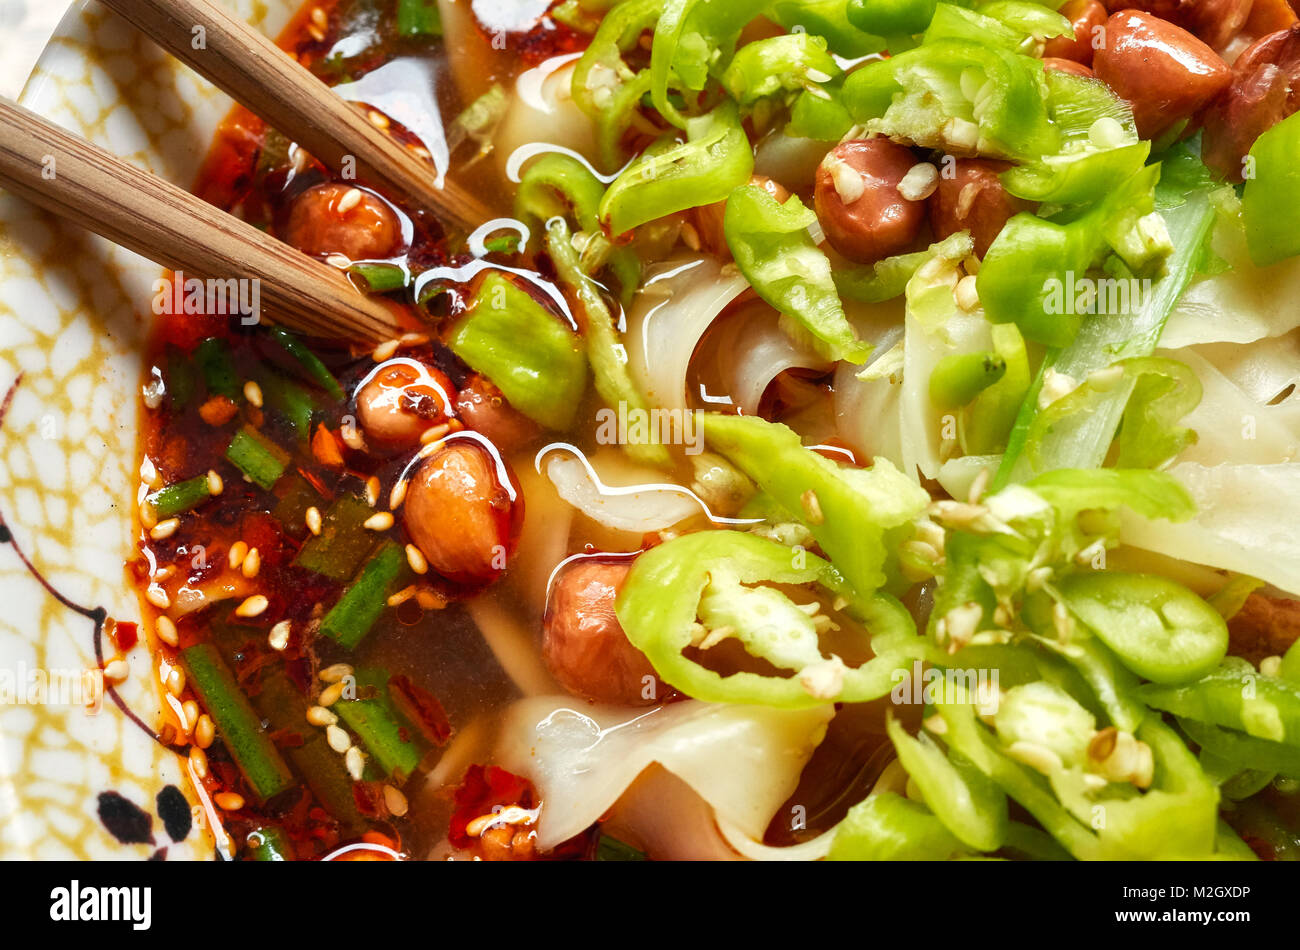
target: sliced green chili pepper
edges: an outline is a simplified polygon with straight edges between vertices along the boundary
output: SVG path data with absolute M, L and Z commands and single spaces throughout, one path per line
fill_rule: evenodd
M 1007 367 L 1006 361 L 996 353 L 990 352 L 955 353 L 939 361 L 931 373 L 929 384 L 930 400 L 935 407 L 944 411 L 954 410 L 968 405 L 987 388 L 1000 380 L 1005 374 Z
M 843 86 L 844 102 L 852 115 L 870 131 L 956 154 L 972 153 L 1029 162 L 1059 149 L 1059 134 L 1050 123 L 1045 106 L 1045 83 L 1041 61 L 999 48 L 966 41 L 942 40 L 905 51 L 885 60 L 869 62 L 849 75 Z
M 751 42 L 740 48 L 720 77 L 722 85 L 741 106 L 751 106 L 760 99 L 786 92 L 819 86 L 839 78 L 842 73 L 834 58 L 828 53 L 826 39 L 806 33 L 791 33 Z
M 485 276 L 471 299 L 468 311 L 453 327 L 446 344 L 468 365 L 491 380 L 515 409 L 551 429 L 566 429 L 571 424 L 587 384 L 587 359 L 581 339 L 523 289 L 500 273 L 492 271 Z
M 887 732 L 907 773 L 918 786 L 927 805 L 951 832 L 965 844 L 978 851 L 995 851 L 1001 847 L 1006 837 L 1008 822 L 1006 795 L 984 775 L 964 762 L 954 761 L 942 752 L 924 732 L 917 737 L 910 736 L 891 714 L 886 721 Z
M 631 163 L 607 189 L 599 205 L 599 214 L 613 235 L 620 235 L 644 223 L 683 210 L 724 200 L 735 189 L 749 181 L 753 170 L 753 152 L 734 103 L 727 100 L 705 115 L 686 121 L 687 142 L 649 150 Z
M 289 462 L 289 454 L 250 426 L 246 425 L 235 433 L 225 453 L 226 458 L 246 475 L 253 482 L 269 492 L 283 473 Z
M 159 518 L 169 518 L 193 509 L 211 497 L 207 473 L 167 486 L 151 494 L 145 500 Z
M 1300 253 L 1300 238 L 1289 214 L 1280 213 L 1280 209 L 1294 209 L 1300 206 L 1300 171 L 1294 158 L 1300 151 L 1300 120 L 1294 113 L 1260 135 L 1250 149 L 1248 161 L 1253 162 L 1253 174 L 1246 174 L 1241 206 L 1248 249 L 1253 263 L 1262 267 Z
M 861 363 L 870 355 L 871 347 L 860 340 L 847 319 L 835 287 L 829 260 L 814 242 L 806 229 L 818 219 L 794 195 L 781 204 L 759 185 L 748 185 L 735 189 L 727 200 L 724 222 L 725 237 L 738 267 L 758 294 L 784 316 L 787 328 L 793 319 L 805 339 L 830 359 Z
M 406 569 L 406 559 L 401 546 L 388 541 L 365 566 L 359 575 L 321 622 L 320 633 L 336 641 L 346 649 L 355 649 L 370 631 L 386 607 L 386 600 L 392 593 L 396 582 Z
M 945 860 L 965 852 L 962 843 L 924 806 L 891 792 L 883 792 L 870 795 L 851 809 L 837 827 L 828 856 L 829 860 L 873 861 L 892 860 Z
M 591 366 L 595 388 L 608 407 L 626 406 L 629 413 L 648 411 L 648 404 L 631 379 L 626 362 L 626 351 L 607 306 L 591 280 L 582 269 L 577 252 L 573 249 L 567 224 L 559 217 L 548 222 L 546 246 L 557 271 L 561 284 L 569 289 L 586 318 L 585 332 L 588 360 Z M 634 443 L 626 444 L 625 449 L 633 458 L 657 465 L 668 465 L 669 457 L 666 447 L 657 443 Z
M 906 526 L 928 503 L 927 492 L 881 457 L 870 470 L 842 466 L 803 446 L 797 434 L 784 425 L 749 416 L 734 416 L 709 413 L 700 418 L 708 445 L 741 470 L 796 519 L 806 524 L 822 549 L 852 586 L 864 597 L 887 582 L 887 534 Z
M 936 11 L 936 0 L 849 0 L 846 11 L 849 21 L 863 31 L 883 36 L 893 36 L 903 34 L 916 34 L 925 31 Z
M 680 127 L 689 128 L 690 120 L 684 118 L 669 98 L 672 77 L 676 77 L 688 90 L 704 90 L 711 69 L 720 69 L 727 65 L 743 27 L 760 12 L 756 7 L 743 3 L 726 3 L 715 0 L 661 0 L 661 12 L 656 24 L 651 49 L 651 96 L 654 107 L 668 121 Z
M 1226 664 L 1195 683 L 1179 686 L 1152 684 L 1138 690 L 1148 705 L 1187 718 L 1239 730 L 1257 738 L 1292 745 L 1300 745 L 1300 684 L 1261 675 L 1248 665 Z
M 1234 769 L 1250 769 L 1266 771 L 1292 778 L 1300 778 L 1300 750 L 1285 744 L 1255 737 L 1238 731 L 1224 729 L 1214 725 L 1192 719 L 1179 717 L 1179 727 L 1205 751 L 1210 752 L 1231 764 Z
M 965 448 L 970 455 L 987 455 L 997 453 L 1005 447 L 1017 414 L 1031 383 L 1027 350 L 1023 338 L 1015 324 L 1001 324 L 990 327 L 994 351 L 1007 368 L 999 379 L 979 393 L 971 406 L 965 430 Z
M 812 139 L 819 141 L 837 143 L 847 134 L 854 124 L 852 117 L 842 103 L 841 94 L 842 85 L 836 81 L 816 90 L 806 90 L 798 94 L 791 108 L 790 118 L 783 130 L 783 135 Z
M 240 688 L 233 674 L 211 643 L 201 643 L 182 650 L 179 657 L 187 675 L 187 680 L 215 724 L 222 741 L 247 781 L 250 789 L 259 801 L 265 802 L 292 787 L 295 781 L 287 765 L 262 727 L 261 720 Z
M 891 256 L 864 267 L 835 268 L 833 276 L 836 287 L 842 297 L 866 303 L 874 303 L 895 298 L 903 294 L 908 284 L 920 267 L 932 260 L 939 259 L 949 262 L 961 261 L 972 253 L 973 245 L 969 232 L 961 231 L 929 246 L 926 250 Z
M 899 679 L 898 670 L 909 670 L 913 660 L 932 656 L 932 647 L 914 633 L 909 615 L 897 600 L 882 594 L 861 598 L 828 562 L 814 555 L 747 533 L 728 530 L 712 530 L 683 535 L 639 555 L 616 601 L 616 615 L 632 643 L 645 654 L 663 681 L 695 698 L 713 702 L 756 703 L 780 707 L 806 707 L 828 702 L 862 702 L 887 694 Z M 863 621 L 871 631 L 874 657 L 857 667 L 821 657 L 814 624 L 791 624 L 799 608 L 777 589 L 759 584 L 801 585 L 814 583 L 847 600 L 849 612 Z M 791 678 L 742 671 L 724 677 L 683 654 L 685 649 L 708 642 L 709 628 L 695 621 L 697 617 L 718 620 L 753 656 L 795 671 Z
M 848 0 L 772 0 L 765 15 L 786 30 L 801 29 L 826 39 L 832 52 L 843 57 L 857 59 L 882 50 L 887 46 L 883 37 L 864 32 L 850 22 L 847 13 Z
M 1300 638 L 1291 645 L 1283 656 L 1282 662 L 1278 674 L 1278 678 L 1300 683 Z
M 1178 684 L 1198 679 L 1216 668 L 1227 652 L 1228 630 L 1223 618 L 1210 605 L 1180 584 L 1159 576 L 1104 571 L 1077 574 L 1061 579 L 1057 586 L 1065 606 L 1114 651 L 1125 666 L 1144 678 L 1163 684 Z

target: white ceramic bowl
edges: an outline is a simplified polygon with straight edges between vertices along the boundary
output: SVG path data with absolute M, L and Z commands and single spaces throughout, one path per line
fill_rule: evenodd
M 82 671 L 97 669 L 95 621 L 68 603 L 132 623 L 141 617 L 137 596 L 125 575 L 125 562 L 135 554 L 133 499 L 139 484 L 136 462 L 142 348 L 150 316 L 150 287 L 160 267 L 8 196 L 0 194 L 0 398 L 10 393 L 0 429 L 0 597 L 0 858 L 146 858 L 164 849 L 166 859 L 212 857 L 204 810 L 185 775 L 186 761 L 158 743 L 116 705 L 111 694 L 89 710 L 81 704 L 95 693 Z M 93 0 L 78 0 L 57 29 L 20 98 L 27 107 L 172 182 L 190 187 L 229 100 Z M 156 722 L 161 702 L 149 647 L 152 631 L 141 630 L 140 644 L 125 654 L 131 675 L 115 690 L 123 705 L 148 726 Z M 272 36 L 286 24 L 295 5 L 284 0 L 222 0 L 233 10 Z M 104 659 L 113 659 L 115 646 L 102 637 Z

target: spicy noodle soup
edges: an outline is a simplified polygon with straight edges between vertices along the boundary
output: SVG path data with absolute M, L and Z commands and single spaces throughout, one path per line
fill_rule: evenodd
M 279 44 L 442 178 L 477 195 L 498 217 L 461 230 L 322 163 L 240 107 L 223 122 L 194 192 L 349 275 L 361 291 L 388 299 L 408 332 L 382 344 L 316 339 L 210 307 L 206 288 L 169 274 L 146 359 L 139 556 L 131 563 L 162 656 L 163 739 L 187 758 L 221 855 L 243 859 L 816 857 L 1188 857 L 1294 853 L 1300 699 L 1285 571 L 1252 579 L 1194 527 L 1180 552 L 1120 531 L 1121 516 L 1193 524 L 1198 500 L 1164 468 L 1196 445 L 1179 423 L 1197 404 L 1159 399 L 1201 388 L 1188 364 L 1152 354 L 1174 300 L 1219 278 L 1195 254 L 1227 196 L 1221 157 L 1242 144 L 1240 123 L 1206 105 L 1233 83 L 1220 54 L 1166 20 L 1116 26 L 1227 70 L 1172 131 L 1105 54 L 1065 42 L 1107 11 L 1097 3 L 924 5 L 874 34 L 860 3 L 773 4 L 762 17 L 738 4 L 343 0 L 304 7 Z M 1133 280 L 1125 327 L 1136 362 L 1112 362 L 1113 328 L 1076 281 Z M 1269 710 L 1238 708 L 1223 685 L 1249 666 Z M 1085 817 L 1099 802 L 1128 817 L 1099 832 Z M 1069 279 L 1069 307 L 1042 294 L 1058 275 Z M 1184 133 L 1203 124 L 1207 167 Z M 1243 24 L 1215 42 L 1250 41 Z

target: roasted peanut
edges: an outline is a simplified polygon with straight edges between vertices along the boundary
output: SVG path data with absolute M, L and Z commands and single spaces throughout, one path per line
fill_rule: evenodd
M 941 174 L 938 187 L 928 202 L 929 219 L 936 239 L 940 239 L 962 230 L 970 230 L 976 255 L 982 257 L 1010 217 L 1031 207 L 1029 203 L 1008 194 L 997 176 L 1009 166 L 1003 162 L 981 159 L 956 159 L 951 177 Z
M 492 442 L 502 453 L 509 454 L 537 438 L 542 430 L 539 425 L 513 408 L 494 384 L 484 377 L 475 374 L 466 383 L 457 396 L 456 406 L 459 416 L 466 425 Z
M 1043 53 L 1044 60 L 1053 59 L 1069 60 L 1086 66 L 1091 63 L 1094 51 L 1093 42 L 1094 30 L 1104 24 L 1108 16 L 1106 8 L 1099 0 L 1069 0 L 1057 10 L 1071 22 L 1074 34 L 1073 39 L 1062 36 L 1050 39 L 1046 42 Z
M 1260 38 L 1242 53 L 1234 63 L 1232 85 L 1205 110 L 1202 156 L 1206 165 L 1229 181 L 1241 181 L 1243 172 L 1243 160 L 1259 135 L 1300 108 L 1300 24 Z
M 284 237 L 288 243 L 310 255 L 342 254 L 350 260 L 360 260 L 389 257 L 402 239 L 396 213 L 382 200 L 370 192 L 346 184 L 330 183 L 315 186 L 305 191 L 293 201 Z
M 919 161 L 910 149 L 881 136 L 868 139 L 842 142 L 829 152 L 817 169 L 815 180 L 815 210 L 828 241 L 837 252 L 855 262 L 870 263 L 908 249 L 918 236 L 924 216 L 925 202 L 908 200 L 899 193 L 898 184 Z
M 594 701 L 626 705 L 646 705 L 664 697 L 668 690 L 658 680 L 648 660 L 627 638 L 615 614 L 615 598 L 630 568 L 628 561 L 608 562 L 584 558 L 565 568 L 556 579 L 550 595 L 544 626 L 543 655 L 548 668 L 564 688 L 575 695 Z
M 1050 57 L 1043 57 L 1044 68 L 1081 76 L 1087 78 L 1094 78 L 1094 73 L 1089 67 L 1079 62 L 1069 59 Z
M 694 208 L 687 212 L 685 223 L 694 228 L 701 249 L 724 258 L 731 258 L 731 253 L 725 239 L 723 224 L 726 200 Z M 782 203 L 790 197 L 790 192 L 774 180 L 765 176 L 753 175 L 749 181 L 749 185 L 757 185 L 765 190 L 777 201 Z
M 382 364 L 375 369 L 356 395 L 357 417 L 369 447 L 394 450 L 413 447 L 425 430 L 446 418 L 453 388 L 448 378 L 442 372 L 411 359 L 402 358 Z
M 406 532 L 434 570 L 447 579 L 460 583 L 480 585 L 494 581 L 504 570 L 515 545 L 523 516 L 523 500 L 505 463 L 469 437 L 456 438 L 421 462 L 411 480 L 401 512 Z
M 1171 23 L 1193 34 L 1213 49 L 1220 50 L 1242 29 L 1252 9 L 1253 0 L 1106 0 L 1106 6 L 1111 12 L 1128 11 L 1141 11 Z
M 1132 106 L 1138 133 L 1145 138 L 1154 138 L 1180 120 L 1188 118 L 1227 87 L 1232 82 L 1232 72 L 1212 49 L 1187 31 L 1145 12 L 1128 10 L 1111 15 L 1106 24 L 1106 45 L 1093 56 L 1094 73 Z

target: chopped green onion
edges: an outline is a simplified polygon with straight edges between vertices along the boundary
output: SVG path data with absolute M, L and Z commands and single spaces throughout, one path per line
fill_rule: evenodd
M 211 496 L 206 473 L 183 481 L 171 484 L 151 494 L 146 498 L 146 502 L 159 518 L 169 518 L 190 510 L 196 507 Z
M 403 288 L 410 283 L 410 275 L 406 268 L 395 264 L 379 263 L 356 263 L 348 266 L 348 272 L 364 283 L 363 289 L 371 293 L 385 293 Z
M 606 834 L 601 833 L 598 839 L 595 852 L 595 861 L 644 861 L 648 858 L 644 853 L 625 843 Z
M 311 393 L 291 380 L 277 373 L 265 373 L 258 380 L 263 393 L 266 406 L 280 417 L 293 429 L 295 437 L 301 442 L 305 442 L 310 438 L 311 420 L 316 407 Z
M 292 356 L 301 364 L 311 379 L 327 392 L 330 397 L 337 401 L 342 400 L 344 396 L 343 390 L 335 377 L 318 357 L 313 353 L 295 336 L 283 327 L 275 326 L 270 329 L 271 336 Z
M 164 382 L 173 408 L 185 408 L 193 398 L 197 383 L 193 361 L 176 347 L 169 346 L 166 353 Z
M 397 31 L 400 36 L 442 36 L 442 24 L 436 0 L 398 0 L 396 13 Z
M 247 850 L 243 856 L 243 860 L 260 861 L 289 861 L 294 859 L 291 843 L 283 829 L 269 825 L 260 827 L 248 834 L 245 840 Z
M 358 567 L 374 547 L 376 536 L 362 525 L 374 512 L 363 500 L 354 495 L 342 495 L 323 516 L 321 534 L 304 543 L 295 560 L 295 564 L 337 581 L 346 581 L 354 575 Z
M 252 482 L 269 491 L 283 473 L 289 462 L 289 454 L 248 425 L 236 432 L 225 454 L 227 459 L 244 473 Z
M 387 674 L 376 671 L 357 671 L 356 678 L 359 691 L 357 699 L 337 702 L 331 709 L 358 738 L 384 776 L 402 784 L 416 771 L 429 747 L 421 733 L 398 712 L 389 695 Z
M 209 394 L 222 395 L 236 401 L 240 398 L 241 388 L 229 346 L 223 339 L 210 337 L 201 341 L 195 349 L 194 358 L 205 380 Z
M 346 649 L 354 649 L 365 638 L 384 609 L 392 587 L 407 565 L 402 546 L 389 542 L 368 562 L 360 574 L 322 621 L 320 632 L 336 641 Z
M 239 687 L 235 677 L 212 644 L 204 643 L 181 650 L 180 659 L 187 675 L 187 679 L 215 724 L 222 741 L 247 781 L 250 790 L 263 803 L 294 786 L 295 779 L 276 747 L 263 728 L 261 719 Z

